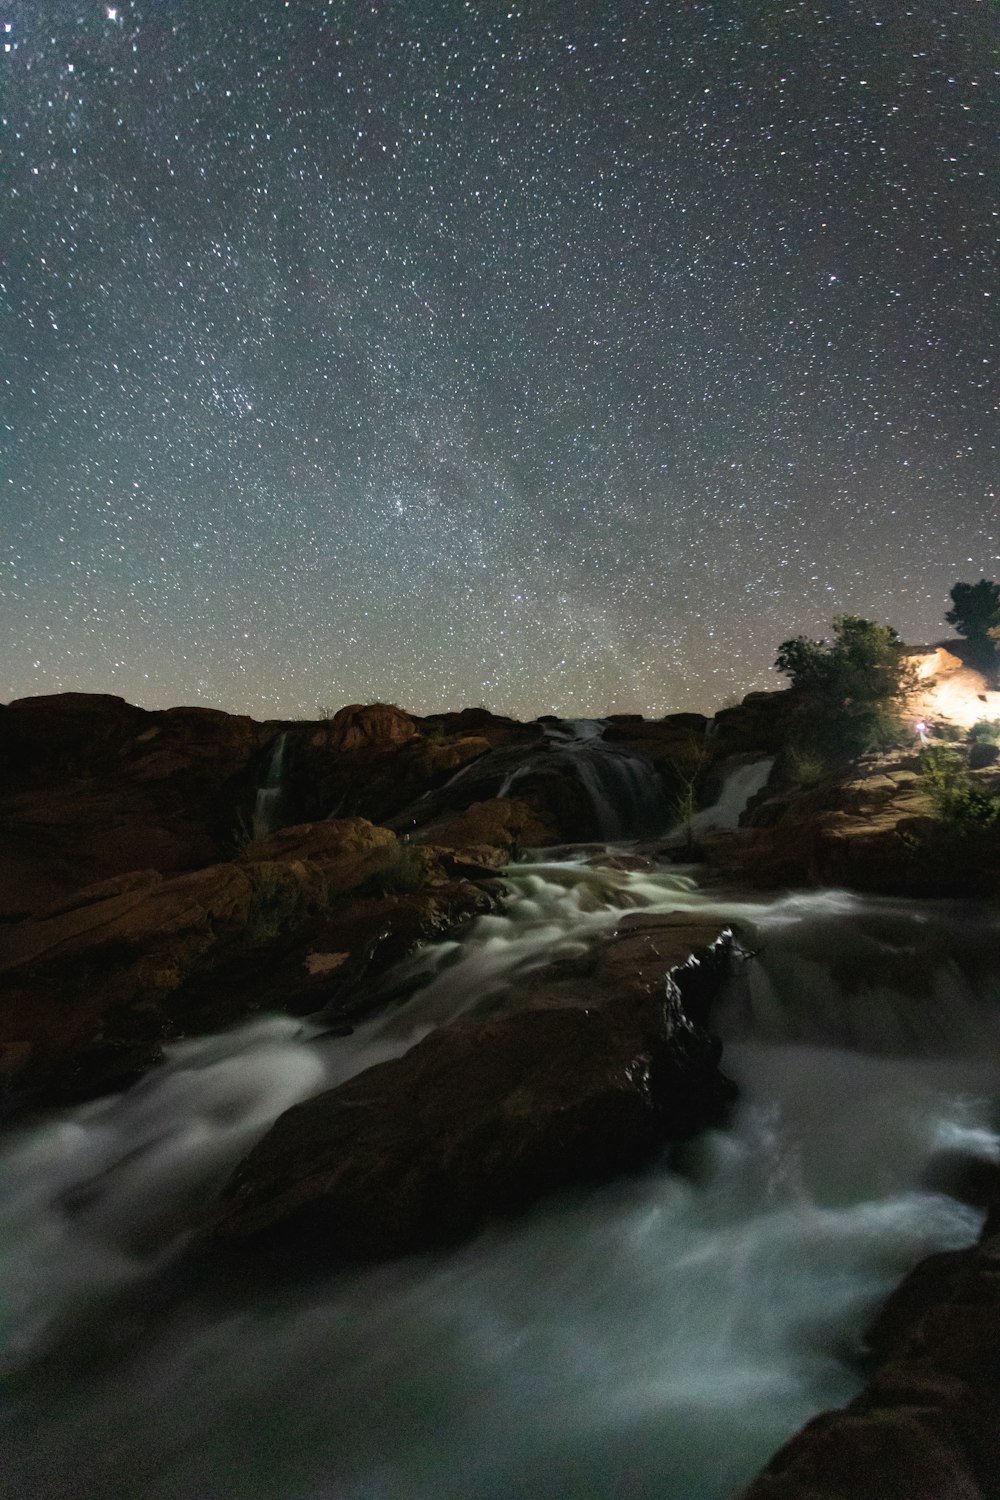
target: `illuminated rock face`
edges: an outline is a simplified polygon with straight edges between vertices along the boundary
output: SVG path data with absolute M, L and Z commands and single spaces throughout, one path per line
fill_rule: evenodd
M 916 671 L 917 689 L 909 698 L 907 712 L 916 721 L 943 722 L 966 730 L 979 720 L 1000 718 L 1000 692 L 990 690 L 985 677 L 979 672 L 965 665 L 959 657 L 942 646 L 908 657 L 908 664 Z

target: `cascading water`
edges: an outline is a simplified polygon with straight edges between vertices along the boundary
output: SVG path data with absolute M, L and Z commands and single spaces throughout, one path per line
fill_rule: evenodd
M 516 782 L 539 768 L 563 770 L 581 784 L 589 798 L 600 839 L 611 841 L 653 836 L 664 830 L 669 820 L 669 809 L 660 777 L 650 762 L 603 740 L 604 722 L 595 720 L 563 720 L 545 729 L 549 747 L 543 761 L 530 760 L 507 777 L 497 795 L 507 796 Z
M 860 1384 L 851 1357 L 874 1305 L 918 1258 L 974 1239 L 980 1215 L 944 1192 L 934 1164 L 957 1154 L 998 1160 L 993 1104 L 1000 1051 L 1000 915 L 946 903 L 911 904 L 838 892 L 740 900 L 702 889 L 689 871 L 608 869 L 584 857 L 511 867 L 506 910 L 475 922 L 462 942 L 430 946 L 411 963 L 412 999 L 339 1039 L 282 1017 L 176 1047 L 166 1067 L 124 1095 L 63 1114 L 12 1139 L 3 1164 L 4 1359 L 10 1375 L 0 1431 L 11 1494 L 115 1500 L 432 1500 L 725 1500 L 809 1414 L 847 1399 Z M 225 1175 L 281 1109 L 407 1047 L 423 1032 L 473 1008 L 515 1006 L 527 970 L 586 949 L 632 908 L 713 915 L 738 923 L 755 955 L 734 978 L 716 1021 L 743 1098 L 731 1126 L 690 1144 L 672 1164 L 600 1190 L 564 1196 L 451 1252 L 270 1286 L 221 1286 L 185 1265 L 184 1250 Z
M 288 732 L 283 732 L 278 735 L 269 759 L 264 781 L 257 791 L 252 822 L 252 831 L 254 839 L 265 838 L 279 827 L 283 791 L 284 765 Z
M 712 829 L 734 829 L 738 826 L 740 817 L 749 802 L 767 783 L 774 761 L 774 756 L 748 762 L 736 768 L 726 778 L 715 803 L 698 811 L 690 820 L 690 831 L 696 834 Z

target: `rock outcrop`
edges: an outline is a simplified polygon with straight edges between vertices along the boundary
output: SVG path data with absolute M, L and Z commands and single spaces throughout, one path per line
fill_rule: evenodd
M 307 1011 L 326 1005 L 402 955 L 417 942 L 491 907 L 500 894 L 486 870 L 455 872 L 431 850 L 410 851 L 388 830 L 355 818 L 290 829 L 247 847 L 242 858 L 168 878 L 153 870 L 133 872 L 78 891 L 30 920 L 0 928 L 0 1079 L 14 1103 L 52 1102 L 92 1094 L 126 1081 L 156 1058 L 163 1041 L 190 1031 L 209 1031 L 263 1007 Z
M 246 718 L 201 708 L 181 708 L 149 713 L 108 695 L 68 694 L 15 701 L 0 716 L 0 921 L 30 915 L 88 885 L 138 869 L 154 869 L 166 874 L 195 869 L 228 857 L 232 849 L 237 803 L 275 729 Z
M 1000 891 L 1000 828 L 953 823 L 936 816 L 925 791 L 916 755 L 899 753 L 867 758 L 842 776 L 829 776 L 813 787 L 786 786 L 763 793 L 747 811 L 736 834 L 709 835 L 703 843 L 709 863 L 728 879 L 757 888 L 834 885 L 878 893 L 920 896 L 991 896 Z M 1000 792 L 1000 779 L 993 765 L 971 773 L 985 792 Z
M 255 1246 L 322 1263 L 382 1257 L 454 1242 L 486 1219 L 518 1210 L 556 1189 L 598 1181 L 641 1166 L 668 1142 L 683 1139 L 721 1118 L 735 1090 L 717 1069 L 721 1049 L 713 1037 L 686 1017 L 679 983 L 667 979 L 666 999 L 637 1008 L 630 1000 L 595 1010 L 566 1005 L 453 1024 L 431 1034 L 398 1059 L 383 1063 L 285 1113 L 243 1164 L 225 1191 L 214 1228 L 215 1243 L 231 1247 Z M 721 949 L 704 958 L 710 972 L 721 960 Z
M 351 705 L 318 723 L 264 723 L 199 707 L 150 712 L 111 696 L 68 693 L 15 702 L 0 709 L 0 1083 L 13 1103 L 60 1101 L 121 1084 L 156 1057 L 164 1039 L 225 1024 L 258 1008 L 329 1009 L 346 1018 L 365 1007 L 365 983 L 425 938 L 440 935 L 499 899 L 489 873 L 522 849 L 596 834 L 592 795 L 538 724 L 523 725 L 477 708 L 421 720 L 389 704 Z M 704 720 L 684 715 L 651 727 L 632 719 L 609 726 L 612 739 L 659 765 L 662 776 L 704 752 Z M 255 815 L 277 763 L 281 774 L 267 820 Z M 262 840 L 250 835 L 276 823 L 280 832 Z

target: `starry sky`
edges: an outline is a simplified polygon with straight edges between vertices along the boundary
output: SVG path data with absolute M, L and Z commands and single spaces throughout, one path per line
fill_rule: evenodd
M 391 700 L 420 713 L 478 703 L 520 716 L 714 708 L 772 679 L 777 643 L 799 631 L 821 635 L 838 611 L 891 621 L 911 642 L 941 637 L 951 583 L 1000 575 L 997 445 L 998 19 L 992 0 L 770 4 L 765 0 L 541 0 L 487 5 L 476 0 L 0 0 L 4 228 L 0 514 L 0 699 L 70 689 L 113 692 L 150 707 L 193 702 L 266 716 L 306 716 L 353 701 Z

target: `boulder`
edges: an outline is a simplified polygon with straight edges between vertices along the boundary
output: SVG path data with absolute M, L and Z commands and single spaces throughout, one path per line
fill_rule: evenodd
M 95 775 L 117 768 L 123 745 L 146 727 L 151 715 L 116 696 L 103 694 L 65 693 L 13 700 L 0 720 L 0 772 L 5 790 L 12 785 L 45 785 L 56 779 Z
M 688 912 L 654 913 L 624 912 L 613 933 L 581 955 L 565 958 L 523 976 L 518 987 L 519 1004 L 543 1009 L 567 1005 L 584 1005 L 589 1009 L 612 1009 L 620 1019 L 630 1015 L 639 1020 L 661 996 L 669 974 L 681 987 L 684 1012 L 696 1025 L 707 1026 L 709 1006 L 702 998 L 704 988 L 713 996 L 722 971 L 728 969 L 733 942 L 728 931 L 720 935 L 719 919 Z
M 719 1044 L 686 1020 L 677 987 L 669 986 L 666 1003 L 646 1008 L 644 1015 L 573 1007 L 528 1011 L 453 1024 L 426 1037 L 402 1057 L 380 1064 L 285 1113 L 239 1168 L 223 1194 L 212 1232 L 216 1245 L 276 1250 L 321 1263 L 390 1256 L 454 1242 L 489 1218 L 519 1210 L 554 1190 L 607 1179 L 643 1165 L 669 1141 L 683 1139 L 722 1118 L 734 1090 L 718 1071 Z
M 738 705 L 720 710 L 715 714 L 713 738 L 719 739 L 721 753 L 754 752 L 761 754 L 777 754 L 787 740 L 789 717 L 794 709 L 794 695 L 787 690 L 751 692 Z
M 315 733 L 322 738 L 327 749 L 345 751 L 388 747 L 400 744 L 414 737 L 419 731 L 412 716 L 392 705 L 377 703 L 372 705 L 349 705 L 340 709 L 327 724 L 319 727 Z
M 490 748 L 498 748 L 513 744 L 536 741 L 538 734 L 537 725 L 520 723 L 508 717 L 494 714 L 481 707 L 429 716 L 420 721 L 423 731 L 429 735 L 442 735 L 448 738 L 470 736 L 485 739 Z
M 558 832 L 523 799 L 494 799 L 473 803 L 462 811 L 421 826 L 412 836 L 414 843 L 428 843 L 441 847 L 464 851 L 489 864 L 507 863 L 515 850 L 550 845 L 557 841 Z
M 716 757 L 722 753 L 722 747 L 714 738 L 706 736 L 707 718 L 694 714 L 678 714 L 659 720 L 645 720 L 639 716 L 617 717 L 606 724 L 603 738 L 629 752 L 642 757 L 656 767 L 668 788 L 675 789 L 682 783 L 702 779 Z

